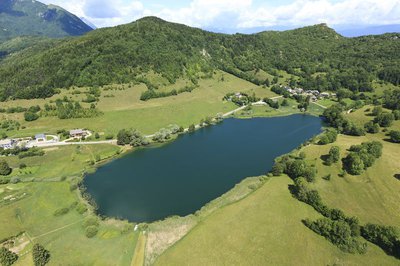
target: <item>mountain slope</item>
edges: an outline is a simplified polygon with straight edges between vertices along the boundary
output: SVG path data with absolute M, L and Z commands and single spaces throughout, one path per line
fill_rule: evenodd
M 0 0 L 0 41 L 3 40 L 25 35 L 39 36 L 56 37 L 75 36 L 84 34 L 92 29 L 77 17 L 63 9 L 57 6 L 51 5 L 46 5 L 34 0 Z
M 0 63 L 0 99 L 15 98 L 31 98 L 46 97 L 54 94 L 56 88 L 66 88 L 72 86 L 88 86 L 135 81 L 143 82 L 142 74 L 152 70 L 163 75 L 172 83 L 180 77 L 188 78 L 195 82 L 202 75 L 210 73 L 216 69 L 224 70 L 237 76 L 258 83 L 265 81 L 255 80 L 250 71 L 262 70 L 277 75 L 277 70 L 284 70 L 291 74 L 301 77 L 303 86 L 334 90 L 344 87 L 356 91 L 368 90 L 370 81 L 378 78 L 378 74 L 386 68 L 396 69 L 400 58 L 400 45 L 399 36 L 390 34 L 379 36 L 350 39 L 342 37 L 324 24 L 283 32 L 264 32 L 252 35 L 228 35 L 212 33 L 183 25 L 166 22 L 158 18 L 148 17 L 129 24 L 116 27 L 96 30 L 77 38 L 62 40 L 56 44 L 41 51 L 33 51 L 25 50 L 8 57 Z M 315 73 L 327 73 L 315 79 Z

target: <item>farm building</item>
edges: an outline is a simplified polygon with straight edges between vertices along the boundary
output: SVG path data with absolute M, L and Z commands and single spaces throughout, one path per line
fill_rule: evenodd
M 45 134 L 39 134 L 35 135 L 35 140 L 38 142 L 42 142 L 46 141 L 46 137 Z
M 73 129 L 75 130 L 71 130 L 70 133 L 70 137 L 75 138 L 86 137 L 84 136 L 88 135 L 87 131 L 82 129 Z
M 0 148 L 6 149 L 10 149 L 14 148 L 15 144 L 15 140 L 11 139 L 3 139 L 5 140 L 0 140 Z

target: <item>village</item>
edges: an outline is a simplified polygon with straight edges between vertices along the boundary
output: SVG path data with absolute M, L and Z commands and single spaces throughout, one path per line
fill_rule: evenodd
M 6 150 L 18 148 L 25 149 L 29 149 L 35 147 L 40 147 L 57 146 L 73 144 L 78 143 L 86 138 L 91 136 L 93 134 L 89 130 L 81 129 L 74 129 L 69 131 L 66 139 L 61 141 L 61 137 L 58 135 L 47 134 L 41 133 L 42 134 L 37 134 L 33 137 L 11 138 L 7 138 L 0 141 L 0 149 Z
M 288 86 L 286 86 L 280 85 L 280 88 L 282 88 L 286 91 L 292 96 L 299 96 L 310 97 L 311 102 L 315 102 L 321 99 L 325 99 L 329 98 L 336 97 L 336 93 L 322 92 L 321 92 L 317 90 L 305 90 L 302 88 L 292 88 Z

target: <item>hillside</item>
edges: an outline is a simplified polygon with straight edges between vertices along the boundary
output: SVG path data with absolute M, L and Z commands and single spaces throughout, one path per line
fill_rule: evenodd
M 64 40 L 51 47 L 13 54 L 0 64 L 0 99 L 5 100 L 11 98 L 41 98 L 53 95 L 57 88 L 67 88 L 71 86 L 89 86 L 136 81 L 143 82 L 142 74 L 152 70 L 162 75 L 172 83 L 182 77 L 190 79 L 195 83 L 201 77 L 219 69 L 257 84 L 270 83 L 264 78 L 257 78 L 252 72 L 264 71 L 274 76 L 278 76 L 278 71 L 283 70 L 300 78 L 299 85 L 308 88 L 317 88 L 321 90 L 335 90 L 346 88 L 356 92 L 372 90 L 371 82 L 380 78 L 393 83 L 399 83 L 398 63 L 400 59 L 400 40 L 397 34 L 391 34 L 350 39 L 342 37 L 333 30 L 322 24 L 284 32 L 264 32 L 252 35 L 228 35 L 212 33 L 178 24 L 170 23 L 154 17 L 148 17 L 126 25 L 92 31 L 84 36 Z
M 76 36 L 84 34 L 92 29 L 76 16 L 57 6 L 51 5 L 46 5 L 40 2 L 33 0 L 2 0 L 0 3 L 0 23 L 1 27 L 0 36 L 0 41 L 2 41 L 16 37 L 25 35 L 34 36 L 60 37 L 71 36 Z

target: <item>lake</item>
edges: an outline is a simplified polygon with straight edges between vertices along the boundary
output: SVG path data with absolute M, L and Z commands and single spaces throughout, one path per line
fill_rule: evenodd
M 93 198 L 99 207 L 99 214 L 110 217 L 116 217 L 126 219 L 133 222 L 149 222 L 162 219 L 174 215 L 184 216 L 195 212 L 207 203 L 228 191 L 246 177 L 264 175 L 271 169 L 275 158 L 291 151 L 315 135 L 320 133 L 322 129 L 322 123 L 321 118 L 298 114 L 284 117 L 244 119 L 236 119 L 230 118 L 217 125 L 201 129 L 191 134 L 184 134 L 171 143 L 157 147 L 139 149 L 109 163 L 99 168 L 95 173 L 87 175 L 84 180 L 87 191 Z

